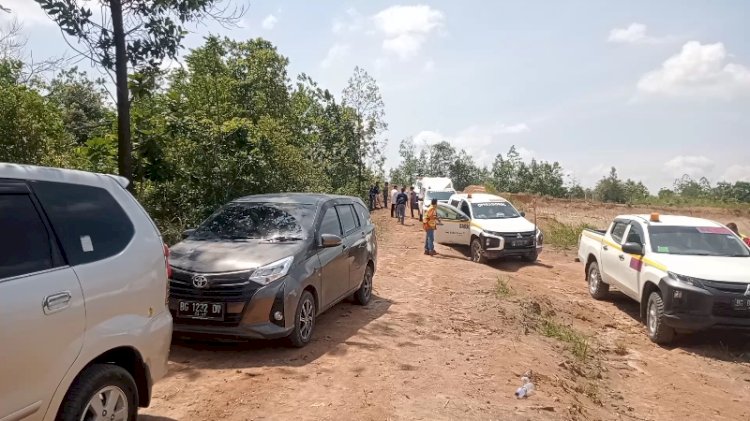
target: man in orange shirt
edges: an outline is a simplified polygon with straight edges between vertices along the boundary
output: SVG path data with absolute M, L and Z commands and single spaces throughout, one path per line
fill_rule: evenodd
M 750 247 L 750 237 L 745 236 L 740 233 L 737 225 L 733 222 L 726 224 L 727 227 L 742 239 L 744 243 Z
M 425 246 L 425 255 L 429 255 L 432 256 L 436 254 L 434 247 L 434 235 L 439 219 L 437 215 L 437 199 L 432 199 L 431 205 L 424 215 L 423 223 L 423 227 L 426 233 Z

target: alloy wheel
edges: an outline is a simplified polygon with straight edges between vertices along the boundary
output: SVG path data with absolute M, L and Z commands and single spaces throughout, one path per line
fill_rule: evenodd
M 313 329 L 314 321 L 314 304 L 311 299 L 307 298 L 302 304 L 302 307 L 300 313 L 299 321 L 300 325 L 300 335 L 305 342 L 309 339 Z
M 124 391 L 116 386 L 107 386 L 98 391 L 90 400 L 82 414 L 80 421 L 127 421 L 129 412 L 128 401 Z

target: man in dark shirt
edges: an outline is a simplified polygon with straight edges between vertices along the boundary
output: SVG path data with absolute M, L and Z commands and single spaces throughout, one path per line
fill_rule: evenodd
M 404 223 L 406 206 L 408 202 L 408 196 L 405 192 L 405 188 L 402 188 L 400 193 L 396 197 L 397 215 L 399 222 L 403 225 Z
M 384 209 L 388 209 L 388 197 L 390 193 L 389 188 L 389 183 L 385 181 L 383 189 L 383 207 Z
M 414 212 L 416 209 L 420 222 L 422 219 L 422 214 L 421 209 L 419 205 L 419 201 L 418 194 L 413 186 L 410 189 L 410 202 L 411 218 L 414 218 Z

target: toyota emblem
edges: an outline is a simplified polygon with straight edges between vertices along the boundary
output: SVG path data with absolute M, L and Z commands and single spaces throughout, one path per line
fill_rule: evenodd
M 194 275 L 192 278 L 193 287 L 201 289 L 208 287 L 208 281 L 206 277 L 202 275 Z

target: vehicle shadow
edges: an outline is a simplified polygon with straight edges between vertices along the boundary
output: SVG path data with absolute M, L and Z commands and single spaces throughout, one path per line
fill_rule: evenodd
M 168 375 L 172 375 L 177 372 L 190 378 L 198 378 L 198 370 L 207 369 L 240 369 L 260 367 L 299 367 L 310 363 L 327 354 L 338 355 L 345 355 L 351 347 L 370 349 L 379 349 L 377 338 L 392 335 L 387 326 L 371 324 L 388 312 L 393 301 L 374 295 L 368 306 L 360 306 L 345 300 L 318 317 L 312 342 L 302 349 L 291 348 L 284 339 L 274 340 L 225 341 L 208 338 L 184 338 L 176 335 L 173 339 L 170 360 L 176 367 Z M 354 335 L 359 335 L 357 341 L 350 340 Z
M 486 265 L 505 272 L 516 272 L 522 268 L 526 267 L 535 266 L 550 269 L 555 266 L 543 263 L 543 261 L 538 260 L 532 263 L 523 261 L 520 257 L 510 256 L 489 261 Z M 451 250 L 455 251 L 458 255 L 439 254 L 439 257 L 458 259 L 464 260 L 470 260 L 471 256 L 471 252 L 469 246 L 455 245 L 443 245 Z
M 139 415 L 137 418 L 138 421 L 178 421 L 172 418 L 160 416 L 146 415 Z
M 750 332 L 726 330 L 709 330 L 701 332 L 678 334 L 672 345 L 663 347 L 668 350 L 677 349 L 707 358 L 728 362 L 750 362 Z M 640 315 L 640 304 L 618 291 L 612 291 L 608 300 L 621 311 L 640 324 L 644 324 Z

